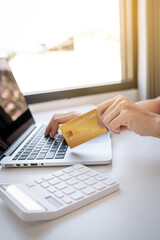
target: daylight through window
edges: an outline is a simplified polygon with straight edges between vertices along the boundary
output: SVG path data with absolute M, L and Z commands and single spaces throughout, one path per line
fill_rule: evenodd
M 0 49 L 1 56 L 7 57 L 10 61 L 10 65 L 17 81 L 23 93 L 40 92 L 38 91 L 62 90 L 88 86 L 103 85 L 103 84 L 120 82 L 122 78 L 121 69 L 120 33 L 119 0 L 42 0 L 26 1 L 18 0 L 14 1 L 8 0 L 1 1 L 1 14 L 0 18 L 1 32 L 4 32 L 3 38 L 1 38 Z

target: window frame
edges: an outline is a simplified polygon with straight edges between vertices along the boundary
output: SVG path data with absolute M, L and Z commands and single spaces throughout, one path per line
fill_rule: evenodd
M 28 104 L 40 103 L 41 102 L 57 100 L 61 99 L 70 98 L 89 95 L 98 94 L 117 91 L 131 89 L 137 89 L 137 59 L 138 55 L 137 50 L 137 0 L 119 0 L 120 12 L 120 28 L 121 42 L 121 46 L 122 78 L 121 82 L 114 83 L 89 86 L 85 87 L 56 90 L 32 93 L 23 94 Z M 131 51 L 130 44 L 132 44 L 132 53 Z M 132 28 L 129 27 L 132 26 Z

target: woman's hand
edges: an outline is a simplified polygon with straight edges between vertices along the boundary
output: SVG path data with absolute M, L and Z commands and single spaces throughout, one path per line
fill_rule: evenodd
M 160 116 L 145 109 L 139 105 L 122 96 L 118 96 L 116 97 L 111 99 L 103 102 L 97 106 L 97 111 L 99 118 L 99 126 L 100 128 L 104 126 L 104 125 L 111 131 L 115 133 L 120 134 L 120 132 L 126 129 L 128 129 L 142 136 L 154 136 L 159 137 L 160 135 Z
M 47 137 L 50 135 L 51 138 L 55 138 L 54 137 L 58 129 L 60 123 L 61 124 L 67 122 L 81 115 L 80 113 L 76 112 L 70 112 L 68 113 L 63 113 L 55 114 L 52 118 L 46 129 L 45 134 L 46 138 Z

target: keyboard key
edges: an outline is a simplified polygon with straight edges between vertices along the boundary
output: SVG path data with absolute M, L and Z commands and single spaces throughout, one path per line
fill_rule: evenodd
M 82 191 L 84 194 L 89 195 L 94 193 L 95 191 L 93 188 L 89 187 L 88 187 L 83 190 Z
M 68 195 L 69 195 L 75 192 L 76 191 L 73 187 L 69 187 L 65 189 L 64 188 L 63 193 L 64 193 Z
M 45 157 L 46 153 L 42 153 L 44 154 L 40 153 L 37 157 L 37 159 L 44 159 Z
M 57 171 L 53 173 L 53 176 L 58 177 L 62 176 L 63 175 L 64 175 L 63 171 Z
M 82 181 L 86 181 L 84 180 L 88 179 L 90 178 L 86 175 L 80 175 L 78 178 L 78 180 Z
M 12 160 L 17 160 L 20 155 L 16 155 Z
M 64 196 L 62 200 L 66 203 L 68 204 L 72 203 L 71 197 L 70 199 L 68 196 L 65 196 L 65 198 Z
M 52 147 L 49 151 L 49 153 L 54 153 L 52 152 L 56 153 L 57 150 L 56 149 L 52 149 Z
M 88 176 L 93 177 L 97 176 L 99 174 L 95 171 L 89 171 L 91 172 L 87 173 Z
M 102 190 L 102 189 L 106 188 L 106 185 L 100 182 L 101 183 L 96 183 L 94 186 L 94 188 L 98 190 Z
M 77 170 L 78 170 L 82 168 L 82 165 L 81 164 L 77 164 L 72 167 Z
M 61 190 L 67 187 L 67 184 L 62 182 L 58 184 L 57 183 L 56 188 L 59 190 Z
M 48 188 L 49 186 L 50 185 L 46 182 L 45 182 L 40 185 L 44 188 Z
M 77 181 L 79 180 L 74 179 L 70 179 L 66 181 L 67 183 L 68 184 L 72 186 L 73 185 L 79 182 Z
M 26 160 L 27 156 L 23 156 L 22 158 L 21 156 L 17 159 L 20 160 Z
M 71 196 L 74 200 L 78 200 L 84 197 L 84 196 L 81 192 L 77 192 L 71 195 Z
M 59 149 L 58 152 L 58 154 L 62 154 L 66 153 L 66 150 L 64 149 Z
M 84 182 L 88 185 L 92 185 L 98 182 L 94 179 L 89 179 Z
M 61 198 L 65 195 L 61 192 L 56 192 L 54 193 L 56 197 Z
M 49 151 L 48 150 L 42 149 L 40 152 L 40 154 L 45 154 Z M 33 152 L 35 152 L 34 149 Z
M 71 167 L 67 167 L 67 168 L 63 170 L 63 172 L 68 173 L 70 173 L 74 171 L 75 170 Z
M 71 177 L 76 177 L 82 174 L 80 170 L 77 170 L 75 171 L 69 175 L 73 176 Z
M 103 175 L 98 175 L 95 179 L 99 181 L 103 181 L 103 180 L 107 179 L 107 176 Z
M 32 154 L 38 154 L 39 152 L 39 150 L 34 150 L 33 149 Z
M 109 186 L 110 186 L 117 183 L 117 181 L 112 179 L 108 179 L 108 180 L 103 181 L 103 183 L 108 185 Z
M 73 186 L 78 190 L 81 190 L 85 188 L 86 186 L 83 182 L 81 183 L 81 182 Z
M 40 178 L 38 178 L 34 181 L 39 184 L 43 182 L 44 181 Z
M 57 151 L 58 147 L 57 145 L 53 145 L 51 148 L 51 150 L 53 150 Z
M 53 193 L 57 191 L 55 187 L 50 186 L 50 187 L 47 188 L 47 190 L 51 193 Z
M 85 173 L 90 172 L 90 169 L 89 169 L 85 167 L 79 170 L 79 171 L 81 174 Z
M 70 176 L 65 174 L 66 175 L 63 175 L 59 178 L 63 181 L 66 181 L 70 179 L 71 177 Z
M 56 178 L 54 179 L 53 179 L 47 182 L 52 185 L 56 185 L 56 184 L 60 183 L 60 180 Z
M 64 155 L 60 154 L 62 155 L 57 154 L 55 158 L 56 159 L 62 159 L 66 156 L 63 154 Z
M 53 159 L 55 155 L 55 152 L 49 152 L 46 157 L 46 159 Z
M 30 154 L 24 152 L 21 156 L 22 157 L 26 157 Z
M 32 160 L 36 159 L 36 156 L 38 155 L 32 154 L 34 155 L 30 155 L 27 159 L 28 160 Z

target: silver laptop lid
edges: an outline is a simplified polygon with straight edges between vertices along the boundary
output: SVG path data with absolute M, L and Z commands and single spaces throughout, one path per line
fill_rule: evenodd
M 8 63 L 6 59 L 4 58 L 0 58 L 0 160 L 4 153 L 26 130 L 30 126 L 34 123 L 34 120 L 25 100 L 15 80 Z

